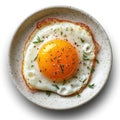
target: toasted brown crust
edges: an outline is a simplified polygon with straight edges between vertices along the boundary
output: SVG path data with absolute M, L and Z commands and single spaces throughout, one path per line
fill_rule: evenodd
M 46 26 L 52 24 L 56 22 L 61 22 L 59 23 L 63 22 L 67 22 L 72 23 L 78 25 L 82 27 L 88 31 L 91 36 L 95 47 L 95 52 L 94 50 L 95 56 L 93 60 L 93 64 L 92 66 L 93 70 L 95 68 L 97 53 L 99 52 L 100 48 L 100 46 L 95 40 L 92 32 L 88 25 L 87 25 L 83 23 L 70 21 L 71 20 L 67 20 L 55 18 L 48 18 L 46 19 L 45 19 L 41 21 L 36 24 L 36 27 L 30 35 L 27 40 L 25 44 L 25 48 L 26 47 L 28 42 L 33 34 L 40 29 L 41 29 Z M 91 80 L 92 76 L 92 73 L 90 73 L 89 79 L 88 79 L 86 84 L 82 84 L 84 85 L 80 88 L 81 89 L 76 92 L 70 95 L 60 95 L 65 97 L 66 96 L 70 96 L 78 94 L 82 92 L 85 88 L 86 86 L 87 88 L 87 86 Z M 34 92 L 35 91 L 41 91 L 31 86 L 27 81 L 24 76 L 23 71 L 24 66 L 24 62 L 22 60 L 22 75 L 25 82 L 27 86 L 30 90 Z M 25 52 L 24 50 L 23 58 L 24 58 Z

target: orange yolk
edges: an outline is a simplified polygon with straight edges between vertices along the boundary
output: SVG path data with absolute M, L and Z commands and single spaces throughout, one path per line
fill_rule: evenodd
M 75 47 L 69 42 L 66 40 L 54 39 L 56 40 L 52 40 L 43 45 L 40 49 L 37 57 L 37 61 L 40 71 L 41 72 L 47 77 L 56 82 L 61 82 L 73 76 L 75 73 L 78 67 L 79 60 L 77 51 Z

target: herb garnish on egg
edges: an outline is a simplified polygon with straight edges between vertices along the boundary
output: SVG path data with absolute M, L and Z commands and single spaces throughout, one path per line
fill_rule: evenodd
M 31 68 L 35 66 L 33 65 L 31 65 Z
M 64 73 L 64 65 L 60 64 L 61 73 Z
M 41 40 L 39 36 L 37 36 L 37 40 L 32 43 L 36 44 L 39 43 L 44 41 L 45 40 Z
M 61 30 L 61 35 L 63 35 L 63 32 Z
M 86 54 L 84 52 L 83 54 L 83 60 L 88 61 L 90 60 Z
M 37 56 L 36 56 L 33 61 L 35 61 L 37 58 Z
M 84 42 L 84 41 L 81 37 L 80 39 L 83 44 Z
M 57 89 L 59 89 L 58 85 L 54 84 L 51 85 L 53 86 Z

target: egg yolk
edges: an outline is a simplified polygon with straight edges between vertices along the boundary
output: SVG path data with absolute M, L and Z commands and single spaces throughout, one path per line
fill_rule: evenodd
M 76 49 L 71 43 L 66 40 L 54 39 L 56 40 L 52 40 L 44 44 L 40 49 L 38 53 L 37 60 L 37 61 L 40 71 L 41 72 L 47 77 L 56 82 L 61 82 L 71 77 L 76 73 L 78 66 L 79 61 L 78 54 Z

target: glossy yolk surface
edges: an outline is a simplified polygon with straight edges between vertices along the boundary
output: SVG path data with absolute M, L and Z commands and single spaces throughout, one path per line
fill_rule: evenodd
M 66 40 L 54 39 L 56 40 L 52 40 L 43 45 L 40 49 L 37 57 L 37 61 L 40 71 L 41 72 L 47 77 L 56 82 L 61 82 L 71 77 L 75 74 L 76 70 L 77 70 L 79 61 L 78 54 L 75 47 L 69 42 Z

